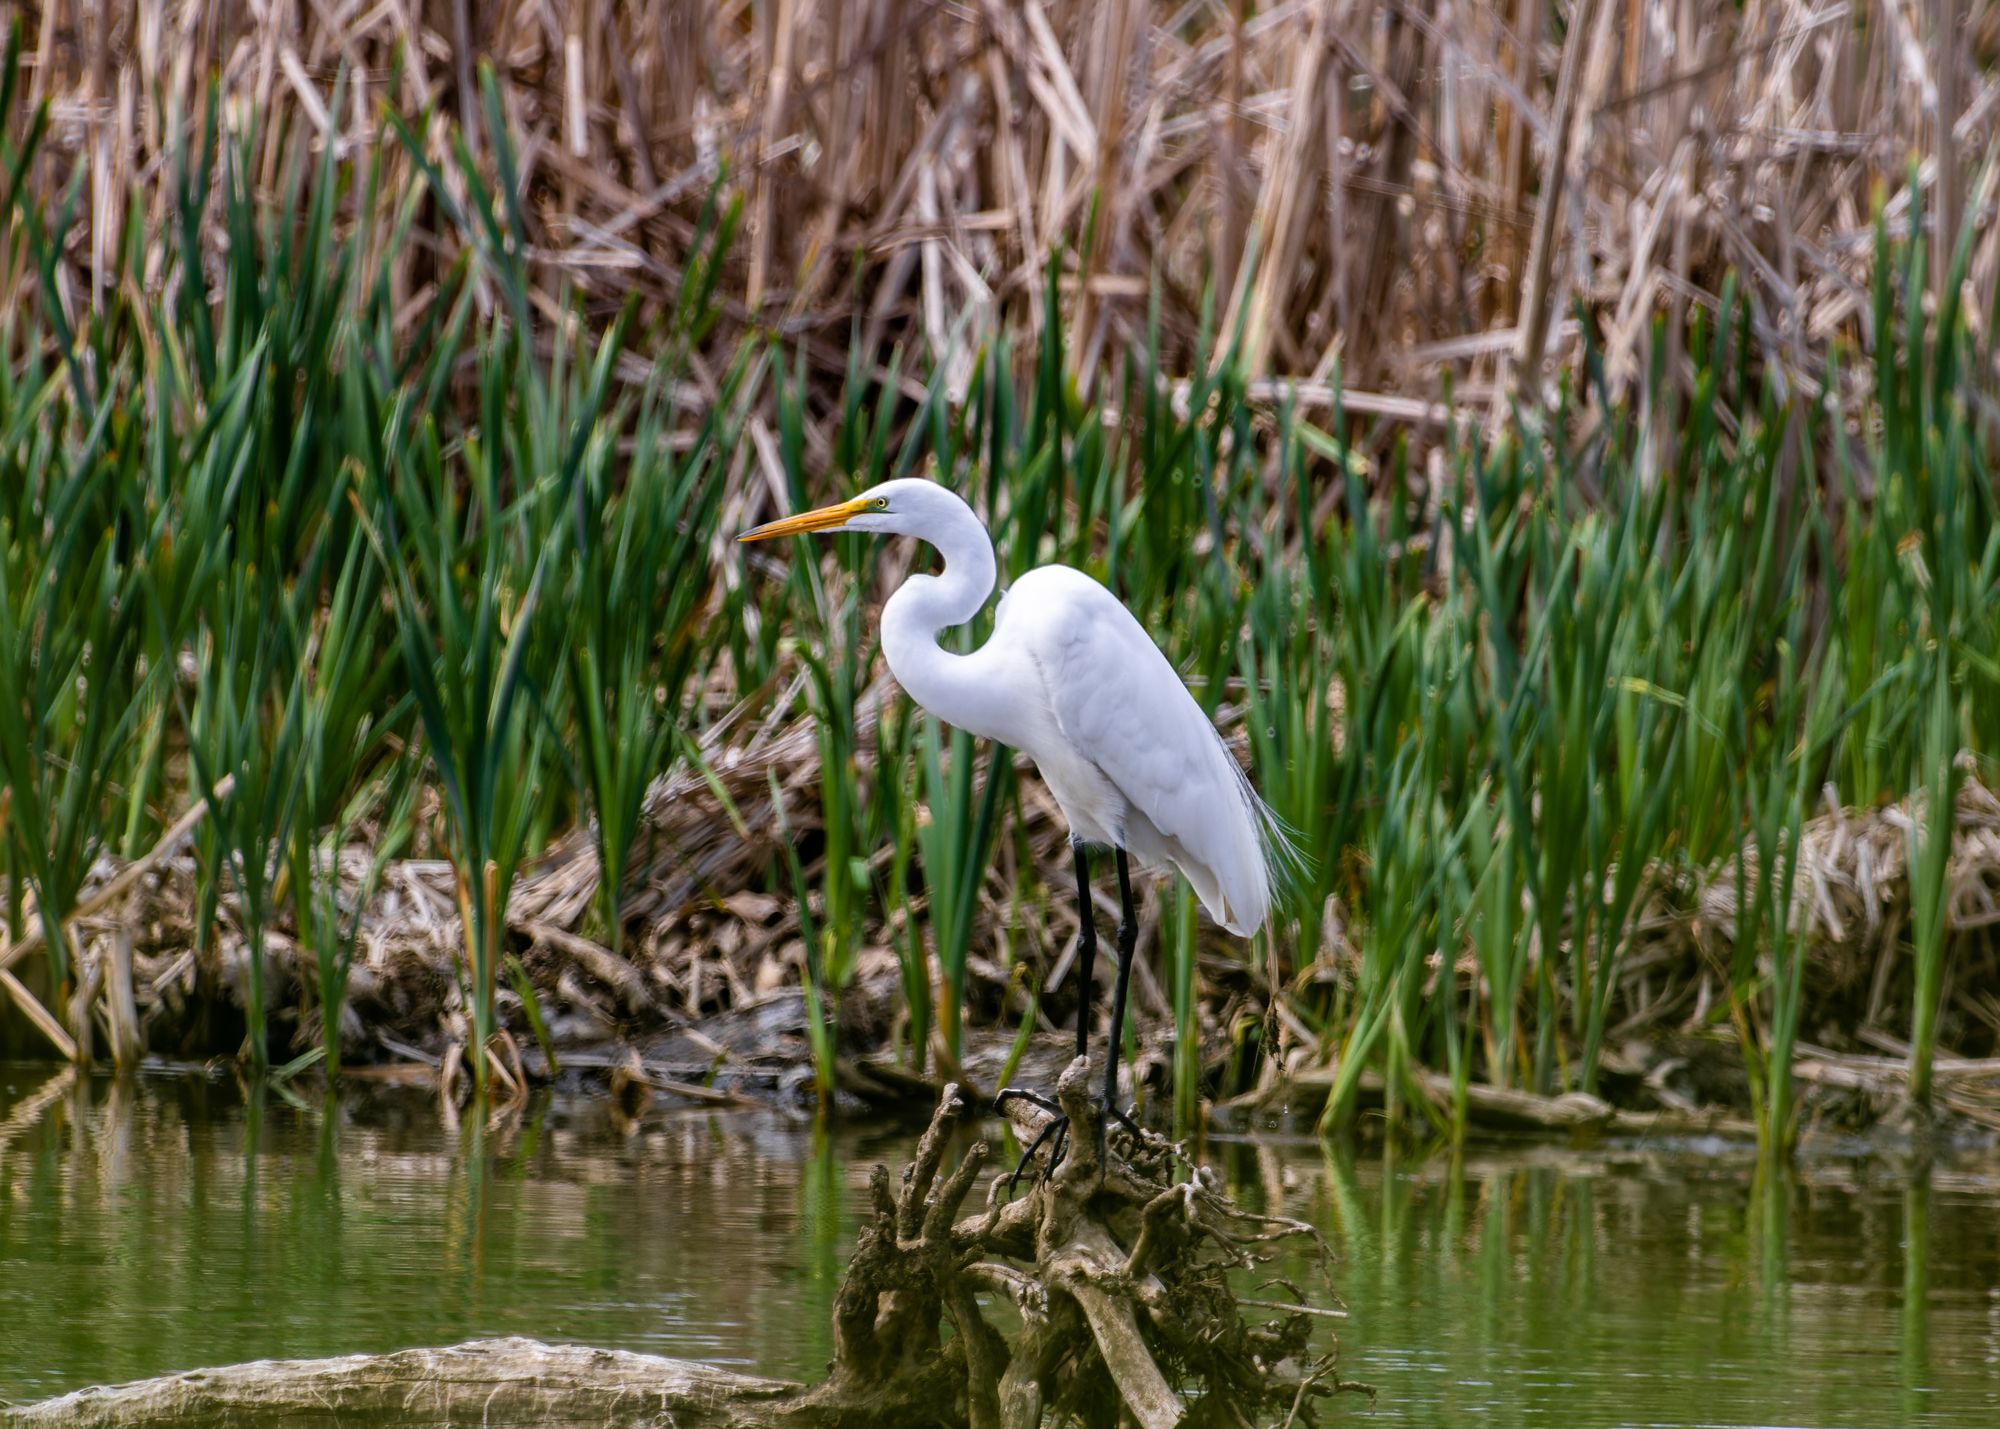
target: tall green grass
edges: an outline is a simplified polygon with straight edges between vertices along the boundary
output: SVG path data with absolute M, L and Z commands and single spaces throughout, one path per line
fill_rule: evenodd
M 1771 367 L 1732 291 L 1690 322 L 1691 396 L 1655 370 L 1648 410 L 1672 414 L 1666 459 L 1633 414 L 1605 406 L 1593 362 L 1570 374 L 1554 407 L 1446 429 L 1430 449 L 1372 431 L 1337 406 L 1320 421 L 1251 403 L 1227 333 L 1203 333 L 1198 378 L 1179 387 L 1160 369 L 1157 321 L 1112 382 L 1086 395 L 1072 377 L 1060 265 L 1046 274 L 1039 341 L 985 340 L 962 402 L 855 339 L 840 381 L 823 381 L 781 334 L 751 333 L 730 364 L 712 362 L 737 209 L 718 195 L 666 300 L 650 318 L 578 293 L 537 304 L 520 175 L 504 142 L 490 171 L 417 118 L 394 117 L 413 180 L 290 135 L 274 193 L 249 186 L 243 144 L 211 108 L 187 135 L 163 271 L 132 241 L 106 308 L 77 322 L 47 297 L 76 194 L 37 200 L 19 182 L 35 127 L 2 147 L 4 258 L 45 278 L 0 324 L 0 744 L 10 933 L 40 920 L 58 986 L 72 977 L 65 921 L 99 852 L 142 850 L 184 799 L 209 798 L 201 899 L 233 906 L 250 952 L 245 1036 L 253 1061 L 278 1060 L 262 936 L 288 918 L 314 969 L 312 1021 L 335 1063 L 357 911 L 329 888 L 342 847 L 368 840 L 374 881 L 395 849 L 440 848 L 456 868 L 465 928 L 461 989 L 476 1078 L 502 1025 L 539 1016 L 506 928 L 514 877 L 571 824 L 590 828 L 599 860 L 589 934 L 624 949 L 628 873 L 653 779 L 692 749 L 717 691 L 750 716 L 809 711 L 818 731 L 816 799 L 786 804 L 786 849 L 746 875 L 797 896 L 822 1094 L 829 1095 L 841 993 L 869 945 L 895 950 L 910 1061 L 962 1052 L 982 954 L 1005 967 L 1039 940 L 987 917 L 1068 900 L 1067 868 L 1037 869 L 1012 758 L 892 703 L 869 732 L 855 708 L 882 673 L 872 617 L 885 588 L 885 544 L 856 537 L 716 566 L 708 554 L 734 497 L 775 478 L 803 505 L 894 476 L 929 472 L 969 496 L 991 523 L 1005 580 L 1045 560 L 1076 563 L 1117 590 L 1250 755 L 1259 786 L 1305 848 L 1257 955 L 1290 1030 L 1335 1065 L 1325 1127 L 1347 1127 L 1378 1085 L 1392 1120 L 1460 1133 L 1471 1080 L 1549 1092 L 1599 1088 L 1636 928 L 1698 881 L 1734 883 L 1736 920 L 1710 947 L 1722 991 L 1703 1030 L 1736 1038 L 1774 1144 L 1791 1138 L 1810 937 L 1797 909 L 1806 827 L 1819 806 L 1923 795 L 1912 835 L 1912 1093 L 1927 1096 L 1947 980 L 1953 800 L 1966 766 L 2000 744 L 2000 539 L 1970 325 L 1954 301 L 1926 311 L 1923 249 L 1879 225 L 1872 358 L 1828 373 L 1845 409 Z M 1201 1093 L 1201 958 L 1218 950 L 1181 890 L 1162 904 L 1180 1120 Z M 389 287 L 379 245 L 425 203 L 444 211 L 465 243 L 415 312 Z
M 703 673 L 709 646 L 703 626 L 712 582 L 701 578 L 723 491 L 725 465 L 742 432 L 742 402 L 757 392 L 762 369 L 752 348 L 723 375 L 713 403 L 703 412 L 684 455 L 674 445 L 681 405 L 678 387 L 717 315 L 716 287 L 739 220 L 740 204 L 706 208 L 644 391 L 608 412 L 577 412 L 576 431 L 590 434 L 580 451 L 576 495 L 579 547 L 566 581 L 569 633 L 564 670 L 576 781 L 595 826 L 599 859 L 596 931 L 614 951 L 622 945 L 628 864 L 640 829 L 647 788 L 667 763 L 688 721 L 685 702 L 690 682 Z

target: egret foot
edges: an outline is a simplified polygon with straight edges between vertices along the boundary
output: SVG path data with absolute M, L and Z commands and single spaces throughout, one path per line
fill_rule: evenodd
M 1025 1171 L 1046 1144 L 1052 1148 L 1043 1172 L 1044 1178 L 1054 1173 L 1067 1154 L 1069 1137 L 1069 1118 L 1058 1103 L 1039 1093 L 1023 1088 L 1005 1088 L 995 1097 L 994 1110 L 1004 1116 L 1009 1101 L 1023 1101 L 1047 1113 L 1049 1117 L 1026 1148 L 1008 1180 L 1008 1194 L 1012 1195 Z M 1137 1141 L 1143 1135 L 1130 1114 L 1108 1101 L 1099 1101 L 1105 1116 L 1097 1121 L 1100 1158 L 1107 1123 L 1114 1120 Z
M 1005 1118 L 1009 1101 L 1022 1101 L 1047 1113 L 1049 1117 L 1022 1155 L 1008 1181 L 1008 1195 L 1012 1195 L 1022 1174 L 1045 1144 L 1054 1143 L 1052 1153 L 1044 1174 L 1052 1174 L 1067 1152 L 1068 1118 L 1057 1103 L 1042 1094 L 1027 1089 L 1010 1087 L 1000 1090 L 994 1101 L 994 1111 Z

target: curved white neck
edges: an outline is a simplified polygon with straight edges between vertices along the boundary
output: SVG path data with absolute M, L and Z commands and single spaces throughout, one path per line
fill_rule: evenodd
M 937 643 L 940 631 L 972 621 L 991 594 L 998 578 L 991 539 L 979 521 L 968 512 L 962 518 L 921 531 L 920 538 L 936 546 L 946 563 L 942 575 L 911 575 L 884 606 L 881 623 L 883 652 L 894 677 L 918 704 L 943 721 L 986 737 L 1005 738 L 992 725 L 993 691 L 976 675 L 977 655 L 952 654 Z

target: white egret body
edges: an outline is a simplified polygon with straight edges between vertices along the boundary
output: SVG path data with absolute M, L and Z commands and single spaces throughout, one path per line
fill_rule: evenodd
M 914 574 L 890 597 L 882 612 L 882 647 L 894 677 L 920 706 L 946 722 L 1030 755 L 1072 828 L 1082 916 L 1080 937 L 1086 1001 L 1094 942 L 1084 845 L 1109 845 L 1118 855 L 1124 922 L 1119 936 L 1120 976 L 1113 1006 L 1114 1059 L 1135 930 L 1124 861 L 1127 850 L 1145 863 L 1171 865 L 1184 875 L 1211 917 L 1234 933 L 1249 937 L 1263 924 L 1271 905 L 1277 865 L 1291 854 L 1277 820 L 1254 791 L 1212 724 L 1148 632 L 1107 588 L 1084 572 L 1056 564 L 1028 571 L 1002 596 L 991 639 L 965 655 L 941 647 L 939 633 L 974 619 L 996 586 L 995 552 L 984 526 L 962 498 L 929 479 L 900 479 L 874 486 L 853 500 L 762 525 L 738 538 L 746 541 L 806 532 L 867 531 L 916 537 L 934 546 L 945 560 L 942 575 Z M 1079 1054 L 1085 1050 L 1085 1015 L 1079 1014 Z

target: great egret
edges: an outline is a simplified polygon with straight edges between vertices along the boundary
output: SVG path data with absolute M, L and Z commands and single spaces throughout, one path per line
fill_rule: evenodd
M 737 538 L 746 542 L 796 534 L 858 531 L 911 536 L 933 545 L 945 559 L 942 575 L 913 574 L 887 601 L 881 613 L 882 648 L 893 676 L 920 706 L 947 723 L 1029 754 L 1069 823 L 1079 906 L 1079 971 L 1083 995 L 1077 1023 L 1077 1056 L 1087 1057 L 1091 982 L 1096 948 L 1087 849 L 1108 845 L 1114 852 L 1121 909 L 1104 1104 L 1115 1113 L 1119 1051 L 1137 929 L 1126 856 L 1179 869 L 1212 919 L 1239 936 L 1252 936 L 1268 916 L 1278 866 L 1294 856 L 1280 822 L 1254 790 L 1213 726 L 1148 632 L 1104 585 L 1077 569 L 1053 564 L 1027 571 L 1002 597 L 991 639 L 969 654 L 950 653 L 937 642 L 940 631 L 972 621 L 996 586 L 996 556 L 986 528 L 962 498 L 932 480 L 909 478 L 881 483 L 850 500 L 760 525 Z

